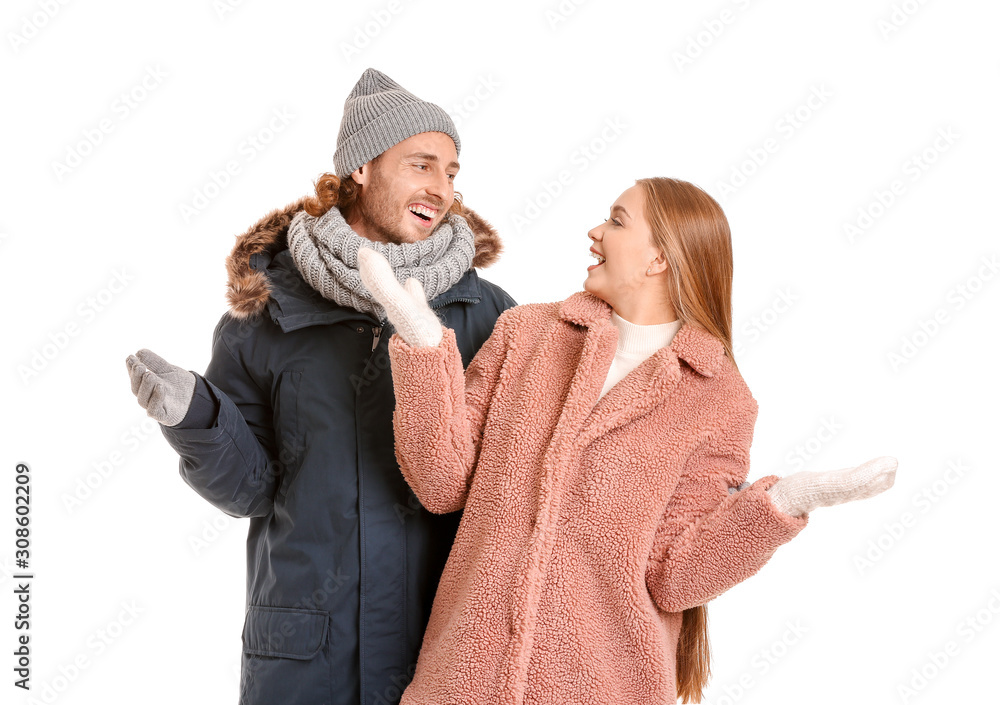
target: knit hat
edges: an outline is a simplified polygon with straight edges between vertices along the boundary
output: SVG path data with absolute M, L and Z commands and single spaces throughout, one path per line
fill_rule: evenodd
M 454 124 L 447 112 L 435 104 L 421 100 L 381 72 L 372 68 L 367 68 L 345 101 L 344 113 L 333 159 L 337 177 L 345 178 L 369 161 L 396 144 L 416 134 L 433 131 L 443 132 L 451 137 L 455 143 L 456 153 L 460 152 L 460 141 Z

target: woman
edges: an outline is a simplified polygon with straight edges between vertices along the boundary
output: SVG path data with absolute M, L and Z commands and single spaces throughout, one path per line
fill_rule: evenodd
M 453 332 L 439 324 L 415 279 L 400 286 L 383 258 L 368 250 L 359 253 L 362 281 L 384 306 L 396 332 L 388 344 L 395 392 L 396 453 L 404 476 L 426 508 L 437 513 L 465 510 L 440 582 L 414 676 L 400 705 L 442 705 L 452 703 L 658 703 L 699 700 L 709 669 L 704 604 L 752 574 L 805 526 L 810 509 L 876 494 L 892 485 L 896 462 L 886 457 L 843 471 L 764 477 L 738 492 L 729 491 L 745 481 L 757 406 L 731 357 L 731 254 L 729 226 L 717 202 L 687 181 L 641 178 L 613 203 L 609 219 L 589 232 L 598 262 L 589 267 L 584 289 L 562 302 L 518 306 L 506 311 L 464 375 Z

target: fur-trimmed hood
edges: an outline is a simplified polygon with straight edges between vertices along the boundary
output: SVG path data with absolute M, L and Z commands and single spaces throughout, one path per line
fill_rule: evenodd
M 264 310 L 271 295 L 270 281 L 264 271 L 254 268 L 250 262 L 253 255 L 263 252 L 274 254 L 287 248 L 287 232 L 292 218 L 305 207 L 306 196 L 283 207 L 271 211 L 237 238 L 234 246 L 226 261 L 228 278 L 226 295 L 232 317 L 242 319 L 252 317 Z M 474 211 L 468 209 L 465 218 L 475 236 L 475 253 L 472 263 L 473 268 L 484 268 L 496 263 L 502 251 L 502 241 L 495 229 Z

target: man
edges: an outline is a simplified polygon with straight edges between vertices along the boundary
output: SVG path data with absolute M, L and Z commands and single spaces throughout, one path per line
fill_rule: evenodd
M 326 174 L 316 184 L 317 195 L 272 212 L 239 238 L 227 261 L 230 309 L 215 328 L 212 358 L 203 376 L 172 365 L 146 349 L 127 359 L 133 392 L 180 456 L 180 475 L 200 494 L 228 515 L 250 518 L 247 546 L 247 613 L 244 627 L 240 703 L 298 705 L 329 703 L 376 705 L 396 703 L 412 675 L 438 581 L 461 514 L 434 515 L 424 509 L 406 484 L 395 459 L 392 420 L 394 397 L 386 345 L 393 331 L 382 307 L 359 280 L 357 251 L 369 246 L 387 257 L 400 281 L 416 276 L 423 284 L 431 307 L 457 336 L 465 366 L 489 336 L 500 312 L 516 304 L 502 289 L 478 277 L 474 268 L 488 266 L 498 258 L 501 244 L 493 228 L 454 198 L 460 142 L 451 118 L 439 106 L 418 99 L 380 72 L 368 68 L 347 99 L 334 160 L 337 178 Z

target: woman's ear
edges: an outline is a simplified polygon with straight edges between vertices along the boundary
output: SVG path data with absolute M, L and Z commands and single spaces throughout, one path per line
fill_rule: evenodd
M 669 270 L 669 268 L 666 257 L 664 256 L 662 252 L 657 251 L 657 255 L 650 263 L 647 272 L 650 276 L 656 275 Z

